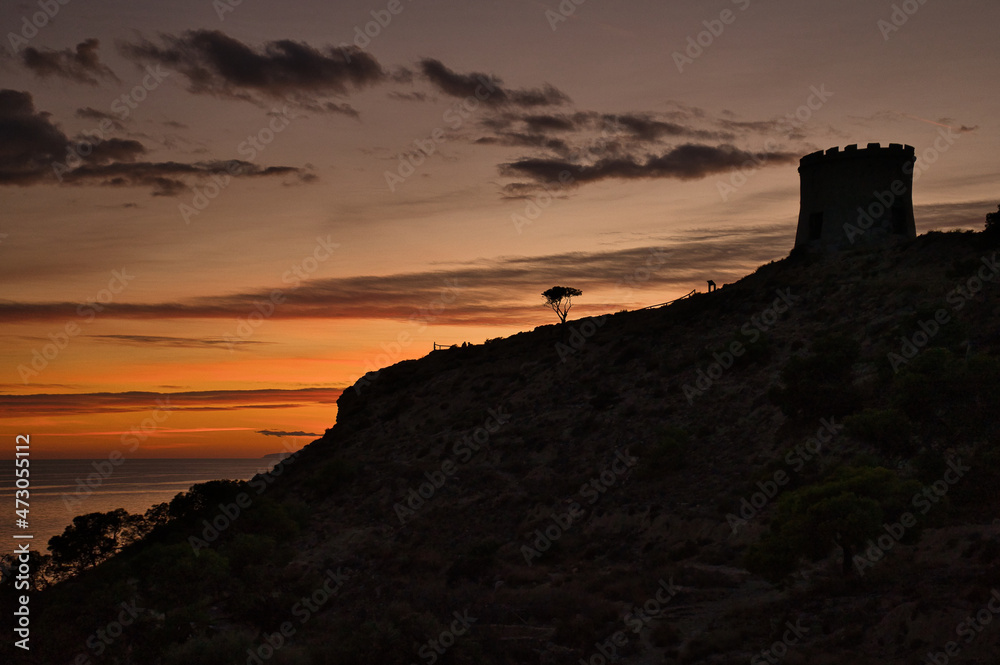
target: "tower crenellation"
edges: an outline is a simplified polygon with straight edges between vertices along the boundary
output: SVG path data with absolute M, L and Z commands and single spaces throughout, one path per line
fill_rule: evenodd
M 799 167 L 801 200 L 795 247 L 825 251 L 833 251 L 860 245 L 879 244 L 901 239 L 912 239 L 916 236 L 912 200 L 913 166 L 915 162 L 915 149 L 911 146 L 893 143 L 883 148 L 879 143 L 869 143 L 864 149 L 854 145 L 814 152 L 801 158 Z

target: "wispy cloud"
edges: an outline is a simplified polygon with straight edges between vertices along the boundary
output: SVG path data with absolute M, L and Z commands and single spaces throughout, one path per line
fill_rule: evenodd
M 148 436 L 155 436 L 167 434 L 190 433 L 220 432 L 225 431 L 247 431 L 253 429 L 249 427 L 201 427 L 199 428 L 160 428 L 152 429 L 144 433 Z M 37 436 L 54 437 L 112 436 L 135 433 L 129 430 L 114 430 L 110 431 L 72 432 L 55 433 L 53 432 L 39 432 Z
M 125 127 L 118 117 L 112 114 L 89 107 L 86 107 L 77 109 L 74 115 L 78 118 L 89 120 L 102 121 L 109 121 L 116 130 L 121 130 Z
M 229 349 L 233 346 L 244 346 L 269 344 L 269 342 L 250 340 L 229 340 L 221 338 L 192 338 L 161 336 L 108 334 L 110 335 L 89 335 L 88 338 L 111 343 L 135 346 L 156 346 L 174 348 L 189 348 L 212 349 L 222 347 Z
M 99 53 L 100 40 L 92 38 L 79 43 L 75 49 L 56 50 L 27 47 L 20 54 L 20 61 L 22 65 L 40 77 L 48 77 L 53 76 L 91 85 L 98 85 L 100 78 L 115 81 L 119 80 L 112 70 L 100 62 Z
M 583 184 L 609 179 L 669 178 L 683 180 L 696 179 L 731 170 L 750 163 L 787 164 L 796 163 L 800 157 L 798 153 L 774 151 L 755 152 L 739 149 L 732 145 L 713 146 L 689 143 L 677 146 L 663 153 L 642 158 L 630 157 L 618 157 L 602 158 L 589 163 L 579 163 L 561 159 L 527 158 L 500 165 L 501 174 L 513 177 L 526 177 L 539 184 L 556 185 L 565 182 L 567 174 L 573 184 Z M 523 191 L 523 187 L 517 187 L 518 191 Z
M 308 388 L 295 390 L 272 389 L 252 390 L 219 390 L 176 392 L 167 393 L 138 391 L 115 393 L 97 393 L 0 395 L 0 418 L 16 418 L 34 416 L 56 416 L 140 412 L 161 408 L 168 408 L 180 411 L 219 411 L 270 408 L 289 408 L 319 404 L 335 404 L 342 390 L 329 388 Z
M 503 81 L 495 76 L 476 72 L 465 74 L 455 72 L 436 59 L 426 58 L 420 61 L 420 69 L 425 78 L 440 92 L 451 97 L 464 98 L 475 96 L 489 106 L 502 106 L 507 105 L 525 108 L 560 105 L 570 102 L 567 95 L 553 86 L 546 84 L 542 88 L 524 89 L 509 88 L 503 85 Z
M 282 438 L 283 437 L 316 437 L 323 436 L 320 434 L 301 431 L 293 431 L 271 430 L 266 429 L 264 430 L 257 430 L 255 433 L 261 434 L 265 436 L 270 436 Z
M 531 257 L 518 256 L 470 261 L 435 270 L 379 276 L 364 276 L 310 280 L 285 294 L 286 300 L 275 307 L 272 319 L 314 318 L 319 319 L 372 319 L 405 320 L 429 316 L 422 308 L 439 301 L 444 293 L 456 295 L 445 309 L 434 312 L 433 323 L 467 325 L 513 324 L 534 325 L 539 319 L 540 309 L 532 303 L 535 295 L 556 283 L 566 283 L 585 290 L 613 288 L 619 280 L 644 264 L 655 248 L 646 246 L 608 251 L 562 253 Z M 794 220 L 787 224 L 745 228 L 716 228 L 661 238 L 658 246 L 671 252 L 668 262 L 641 287 L 651 292 L 650 301 L 655 303 L 663 291 L 668 293 L 701 280 L 711 265 L 713 279 L 728 278 L 788 252 L 794 235 Z M 270 297 L 271 288 L 246 292 L 159 303 L 110 303 L 104 306 L 103 318 L 159 319 L 166 318 L 239 318 L 254 310 L 255 304 Z M 30 303 L 0 302 L 0 321 L 63 320 L 76 316 L 76 303 Z M 612 309 L 624 303 L 590 301 L 591 306 Z M 733 264 L 732 256 L 740 256 L 740 265 Z
M 970 227 L 980 229 L 985 226 L 985 218 L 987 213 L 996 212 L 999 199 L 991 200 L 970 201 L 927 205 L 915 205 L 914 210 L 918 228 L 922 231 L 935 229 L 964 228 Z

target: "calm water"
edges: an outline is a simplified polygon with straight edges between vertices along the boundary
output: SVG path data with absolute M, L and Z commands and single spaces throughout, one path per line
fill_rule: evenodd
M 248 480 L 257 473 L 270 470 L 276 461 L 272 459 L 125 459 L 117 467 L 109 468 L 107 460 L 44 460 L 32 459 L 30 465 L 29 529 L 16 528 L 14 460 L 0 460 L 0 542 L 4 551 L 13 550 L 13 533 L 34 534 L 32 549 L 46 552 L 47 542 L 52 536 L 60 534 L 76 515 L 124 508 L 132 513 L 143 513 L 153 505 L 170 500 L 196 483 L 219 479 Z M 110 472 L 88 495 L 78 481 L 97 483 L 100 471 Z M 104 469 L 95 469 L 94 462 L 104 465 Z

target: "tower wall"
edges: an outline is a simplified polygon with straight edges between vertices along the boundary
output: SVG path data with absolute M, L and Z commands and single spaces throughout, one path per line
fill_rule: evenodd
M 878 143 L 870 143 L 864 150 L 850 144 L 843 150 L 833 148 L 803 156 L 799 165 L 801 199 L 795 247 L 828 251 L 916 237 L 912 198 L 913 170 L 915 152 L 913 147 L 894 143 L 883 149 Z

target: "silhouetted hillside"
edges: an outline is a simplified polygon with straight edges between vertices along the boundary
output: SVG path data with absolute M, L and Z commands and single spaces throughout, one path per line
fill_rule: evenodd
M 336 426 L 267 476 L 242 484 L 194 488 L 146 538 L 95 568 L 34 596 L 34 662 L 152 663 L 605 663 L 698 663 L 775 662 L 825 664 L 915 663 L 955 642 L 955 661 L 992 664 L 1000 650 L 1000 629 L 966 617 L 1000 619 L 1000 562 L 1000 265 L 981 233 L 929 233 L 900 246 L 820 258 L 803 255 L 768 264 L 734 284 L 660 308 L 570 321 L 474 346 L 437 351 L 363 377 L 339 399 Z M 131 606 L 136 618 L 111 639 L 94 638 Z

